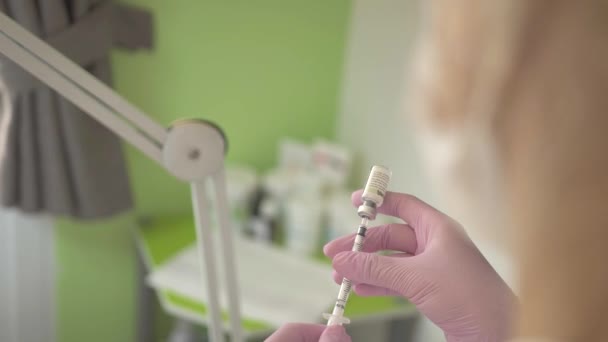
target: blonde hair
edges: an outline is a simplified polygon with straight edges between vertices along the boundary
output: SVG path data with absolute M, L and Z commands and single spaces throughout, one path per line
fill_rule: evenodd
M 433 46 L 432 76 L 423 86 L 431 123 L 439 131 L 474 128 L 476 134 L 486 134 L 495 146 L 501 173 L 498 181 L 504 183 L 509 213 L 508 225 L 514 233 L 511 248 L 516 256 L 520 275 L 521 306 L 518 332 L 524 336 L 544 336 L 574 341 L 591 341 L 608 340 L 608 269 L 605 265 L 605 251 L 608 240 L 608 86 L 608 5 L 606 1 L 530 0 L 495 1 L 473 0 L 453 1 L 431 1 L 428 21 L 423 34 L 425 43 Z

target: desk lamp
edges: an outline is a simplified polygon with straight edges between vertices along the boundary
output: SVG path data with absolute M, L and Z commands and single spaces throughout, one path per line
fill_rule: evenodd
M 228 211 L 224 162 L 226 138 L 218 127 L 209 122 L 197 119 L 185 119 L 174 122 L 168 129 L 162 126 L 117 94 L 110 88 L 41 40 L 0 11 L 0 53 L 40 80 L 52 89 L 163 167 L 171 174 L 180 180 L 190 183 L 200 264 L 207 283 L 209 322 L 208 331 L 210 342 L 224 341 L 219 296 L 218 280 L 216 268 L 218 264 L 214 250 L 207 192 L 207 184 L 212 181 L 215 197 L 216 215 L 220 232 L 220 250 L 223 262 L 228 301 L 231 341 L 243 342 L 241 320 L 240 301 L 234 256 L 232 231 Z

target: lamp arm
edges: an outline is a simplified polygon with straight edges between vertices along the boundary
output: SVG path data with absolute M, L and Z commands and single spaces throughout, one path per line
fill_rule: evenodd
M 232 337 L 231 341 L 243 342 L 238 286 L 232 241 L 232 230 L 229 223 L 228 208 L 225 190 L 224 158 L 226 143 L 224 135 L 216 126 L 204 121 L 191 119 L 177 121 L 167 130 L 94 77 L 8 17 L 0 11 L 0 53 L 8 58 L 126 141 L 168 170 L 176 178 L 190 183 L 196 227 L 197 245 L 207 283 L 209 304 L 209 337 L 212 342 L 223 341 L 223 326 L 219 301 L 219 293 L 211 226 L 208 212 L 209 208 L 205 184 L 210 178 L 214 183 L 217 206 L 217 216 L 220 230 L 222 259 L 227 283 L 228 309 Z
M 152 159 L 162 164 L 161 149 L 167 135 L 166 129 L 113 91 L 112 89 L 28 31 L 0 11 L 0 53 L 4 55 L 98 121 L 123 139 L 137 148 Z

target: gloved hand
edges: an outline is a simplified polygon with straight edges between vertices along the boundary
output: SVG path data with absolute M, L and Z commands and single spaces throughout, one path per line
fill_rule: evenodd
M 332 326 L 328 327 L 324 325 L 315 324 L 293 323 L 289 323 L 283 326 L 267 339 L 266 342 L 351 342 L 351 338 L 346 333 L 344 327 L 340 326 Z
M 513 293 L 478 250 L 460 225 L 451 218 L 411 195 L 388 192 L 378 212 L 403 219 L 407 223 L 379 226 L 368 230 L 362 252 L 351 252 L 355 234 L 334 240 L 325 246 L 324 253 L 333 260 L 334 280 L 340 284 L 343 277 L 353 280 L 355 293 L 364 296 L 398 295 L 407 298 L 425 315 L 443 330 L 448 341 L 503 341 L 508 338 L 511 326 L 512 311 L 515 307 L 516 299 Z M 352 197 L 355 207 L 361 204 L 361 191 L 356 191 Z M 391 250 L 401 252 L 390 255 L 381 255 L 373 252 Z

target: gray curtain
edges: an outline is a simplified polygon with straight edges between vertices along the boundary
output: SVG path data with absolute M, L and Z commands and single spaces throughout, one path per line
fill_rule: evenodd
M 116 136 L 0 54 L 0 205 L 18 208 L 26 212 L 41 212 L 87 219 L 107 217 L 130 209 L 133 202 L 121 144 Z M 131 49 L 150 48 L 152 43 L 152 21 L 149 13 L 134 8 L 121 6 L 104 0 L 0 0 L 0 9 L 33 33 L 40 37 L 104 82 L 111 83 L 109 52 L 113 46 Z

